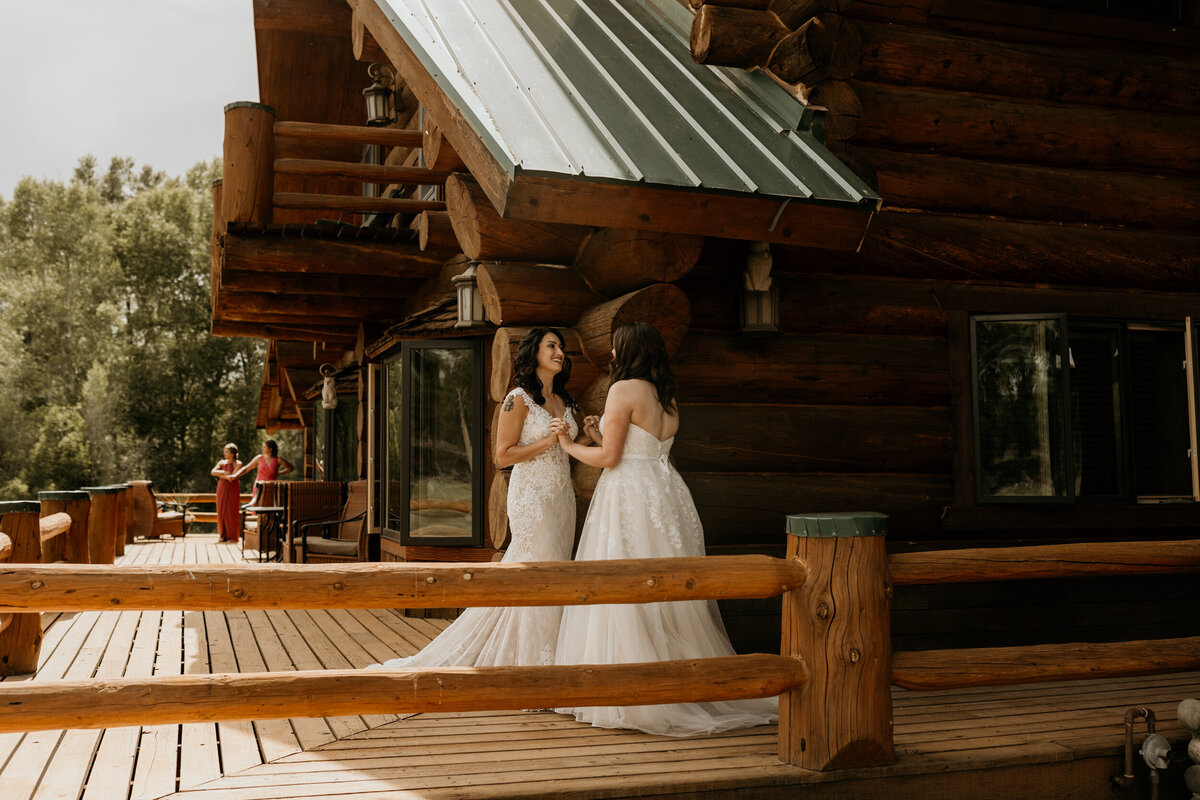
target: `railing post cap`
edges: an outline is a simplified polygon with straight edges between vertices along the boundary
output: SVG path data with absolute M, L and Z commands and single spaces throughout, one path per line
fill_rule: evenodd
M 89 493 L 93 495 L 102 494 L 114 494 L 123 491 L 125 487 L 119 486 L 108 485 L 106 486 L 95 486 L 81 487 L 81 490 Z
M 224 106 L 224 112 L 227 113 L 233 109 L 242 108 L 251 108 L 263 110 L 274 116 L 276 112 L 272 106 L 253 101 L 235 101 Z
M 90 495 L 87 491 L 72 490 L 70 491 L 45 491 L 37 493 L 39 501 L 73 501 L 89 499 Z
M 40 513 L 40 501 L 20 500 L 22 501 L 0 501 L 0 515 L 12 513 Z
M 887 536 L 889 516 L 876 512 L 813 512 L 787 516 L 787 531 L 789 535 L 805 538 L 819 538 L 873 536 Z

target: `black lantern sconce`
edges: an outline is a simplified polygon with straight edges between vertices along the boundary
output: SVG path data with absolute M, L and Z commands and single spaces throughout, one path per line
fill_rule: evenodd
M 467 270 L 451 279 L 457 293 L 457 315 L 456 328 L 475 328 L 485 326 L 486 322 L 482 298 L 478 286 L 476 275 L 476 262 L 472 260 Z
M 382 64 L 371 64 L 368 70 L 368 74 L 372 79 L 372 84 L 362 90 L 366 105 L 367 117 L 366 124 L 370 126 L 387 126 L 395 121 L 395 78 L 390 68 Z
M 774 262 L 767 242 L 751 242 L 743 275 L 743 283 L 741 291 L 741 333 L 746 336 L 768 336 L 780 333 L 779 314 L 779 291 L 770 274 Z

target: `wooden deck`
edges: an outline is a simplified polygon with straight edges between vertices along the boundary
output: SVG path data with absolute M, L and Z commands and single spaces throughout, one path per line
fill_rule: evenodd
M 1159 730 L 1176 742 L 1186 738 L 1174 715 L 1179 699 L 1200 695 L 1200 673 L 924 693 L 894 692 L 897 763 L 891 767 L 818 774 L 783 765 L 776 759 L 774 726 L 685 740 L 593 728 L 549 712 L 373 716 L 195 724 L 0 735 L 0 798 L 176 798 L 180 800 L 243 800 L 277 798 L 564 798 L 667 797 L 709 798 L 1010 797 L 1109 797 L 1108 777 L 1122 771 L 1123 713 L 1133 705 L 1149 705 L 1158 714 Z M 418 649 L 446 624 L 385 611 L 115 612 L 44 615 L 48 631 L 36 680 L 108 676 L 358 667 Z M 132 545 L 121 563 L 209 563 L 241 560 L 239 548 L 216 544 L 214 536 L 189 536 L 185 539 Z

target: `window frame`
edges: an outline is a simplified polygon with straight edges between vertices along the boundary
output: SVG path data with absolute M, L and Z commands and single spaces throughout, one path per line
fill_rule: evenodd
M 483 436 L 483 355 L 480 338 L 465 338 L 416 340 L 407 341 L 383 359 L 383 377 L 381 389 L 381 411 L 378 427 L 382 453 L 380 518 L 377 523 L 383 537 L 404 546 L 453 546 L 479 548 L 483 546 L 485 510 L 483 504 L 484 459 Z M 472 447 L 476 457 L 471 470 L 472 528 L 470 536 L 450 537 L 421 537 L 415 540 L 411 535 L 411 518 L 409 514 L 402 515 L 399 529 L 390 526 L 392 454 L 389 444 L 390 410 L 392 406 L 390 369 L 397 368 L 401 370 L 400 418 L 402 426 L 399 446 L 402 454 L 400 467 L 401 503 L 403 508 L 411 508 L 412 376 L 412 351 L 427 349 L 467 349 L 474 353 L 474 367 L 471 371 L 471 414 L 476 423 L 472 438 Z
M 1075 491 L 1075 465 L 1073 435 L 1075 421 L 1072 411 L 1070 367 L 1063 369 L 1061 393 L 1062 413 L 1068 435 L 1066 466 L 1067 493 L 1064 497 L 1007 496 L 986 495 L 983 491 L 984 481 L 982 449 L 977 334 L 977 322 L 1006 321 L 1016 322 L 1053 319 L 1060 320 L 1062 326 L 1061 363 L 1069 366 L 1071 357 L 1071 328 L 1115 331 L 1122 353 L 1129 353 L 1129 331 L 1140 329 L 1168 331 L 1179 326 L 1187 354 L 1196 352 L 1196 333 L 1188 317 L 1180 321 L 1161 319 L 1144 321 L 1132 319 L 1092 318 L 1061 312 L 1009 313 L 966 314 L 968 351 L 971 464 L 973 469 L 971 493 L 975 505 L 986 507 L 1006 506 L 1090 508 L 1119 505 L 1135 505 L 1163 503 L 1178 504 L 1196 503 L 1195 492 L 1192 498 L 1181 497 L 1164 500 L 1143 500 L 1147 495 L 1139 495 L 1134 473 L 1135 455 L 1138 444 L 1134 438 L 1130 388 L 1131 370 L 1126 356 L 1121 357 L 1116 366 L 1118 377 L 1122 412 L 1119 427 L 1120 469 L 1124 488 L 1124 494 L 1079 497 Z M 1194 398 L 1196 384 L 1200 379 L 1189 371 L 1188 413 L 1193 427 L 1200 417 Z M 1196 457 L 1192 456 L 1193 484 L 1196 479 Z

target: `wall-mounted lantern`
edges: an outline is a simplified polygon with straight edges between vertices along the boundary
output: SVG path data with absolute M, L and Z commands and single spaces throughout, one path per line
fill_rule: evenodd
M 774 262 L 767 242 L 751 242 L 744 273 L 741 294 L 741 331 L 743 335 L 752 336 L 774 335 L 780 333 L 779 314 L 779 292 L 770 274 Z
M 372 126 L 386 126 L 395 121 L 395 81 L 390 69 L 384 64 L 371 64 L 368 70 L 368 74 L 372 79 L 372 84 L 362 90 L 366 105 L 367 117 L 366 124 Z
M 484 326 L 486 322 L 483 305 L 482 297 L 479 291 L 476 276 L 476 262 L 472 261 L 467 270 L 451 279 L 457 293 L 457 317 L 456 328 L 471 328 Z
M 337 393 L 335 383 L 335 376 L 337 371 L 334 365 L 329 363 L 325 363 L 320 366 L 319 371 L 323 378 L 323 383 L 321 397 L 322 408 L 329 410 L 336 408 L 338 401 Z

